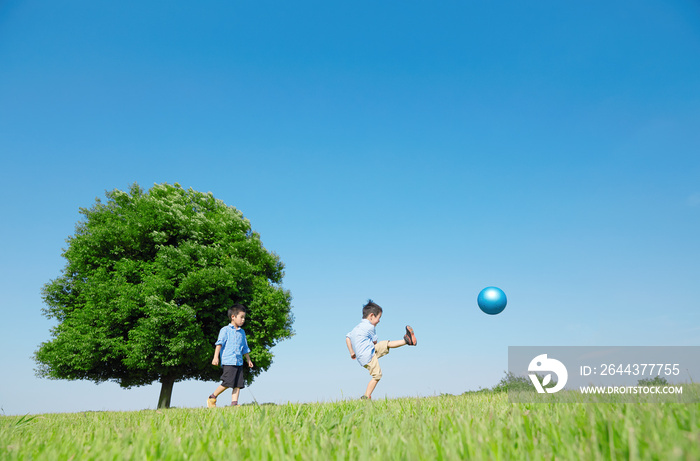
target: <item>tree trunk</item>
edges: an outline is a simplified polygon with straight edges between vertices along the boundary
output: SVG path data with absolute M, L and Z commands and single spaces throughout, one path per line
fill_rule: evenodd
M 175 380 L 173 377 L 166 376 L 162 376 L 160 381 L 162 385 L 161 388 L 158 404 L 158 409 L 165 408 L 170 408 L 171 398 L 173 387 Z

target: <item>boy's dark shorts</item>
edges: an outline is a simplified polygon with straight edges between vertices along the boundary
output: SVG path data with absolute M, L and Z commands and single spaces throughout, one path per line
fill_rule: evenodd
M 222 382 L 222 386 L 229 388 L 244 388 L 245 381 L 244 376 L 244 366 L 223 365 Z

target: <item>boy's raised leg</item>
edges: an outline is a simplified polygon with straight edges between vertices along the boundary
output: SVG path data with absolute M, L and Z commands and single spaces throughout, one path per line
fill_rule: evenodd
M 403 340 L 398 340 L 388 341 L 388 348 L 395 348 L 407 345 L 415 346 L 417 344 L 417 340 L 415 334 L 413 330 L 410 326 L 406 326 L 406 333 Z

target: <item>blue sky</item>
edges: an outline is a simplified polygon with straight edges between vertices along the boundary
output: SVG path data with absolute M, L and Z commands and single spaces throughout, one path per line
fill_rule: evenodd
M 80 217 L 77 209 L 91 205 L 108 190 L 170 182 L 207 192 L 242 210 L 267 247 L 286 263 L 284 286 L 292 292 L 296 336 L 276 346 L 273 367 L 241 394 L 241 402 L 313 402 L 359 397 L 370 378 L 348 355 L 343 336 L 360 320 L 361 305 L 370 297 L 386 309 L 378 330 L 381 339 L 400 339 L 405 323 L 415 327 L 419 347 L 397 349 L 383 360 L 384 376 L 374 398 L 455 393 L 495 385 L 507 368 L 508 345 L 698 345 L 700 326 L 700 8 L 694 1 L 580 2 L 250 2 L 51 2 L 8 0 L 0 2 L 0 176 L 3 186 L 0 273 L 0 365 L 0 406 L 5 414 L 154 408 L 159 386 L 122 390 L 116 385 L 36 379 L 32 355 L 53 324 L 41 315 L 40 288 L 62 270 L 61 249 Z M 171 404 L 182 407 L 202 406 L 217 382 L 176 383 Z M 498 316 L 486 316 L 476 307 L 477 292 L 493 284 L 508 294 L 509 306 Z

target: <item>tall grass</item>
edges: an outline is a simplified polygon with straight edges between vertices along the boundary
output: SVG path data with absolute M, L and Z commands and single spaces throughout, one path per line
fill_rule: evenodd
M 627 459 L 700 460 L 700 404 L 510 404 L 505 393 L 481 393 L 453 396 L 308 404 L 248 405 L 235 408 L 154 410 L 134 412 L 96 412 L 0 418 L 0 459 L 45 459 L 49 460 L 88 459 L 300 459 L 307 460 L 348 459 L 406 460 L 419 459 L 549 460 L 554 459 Z

